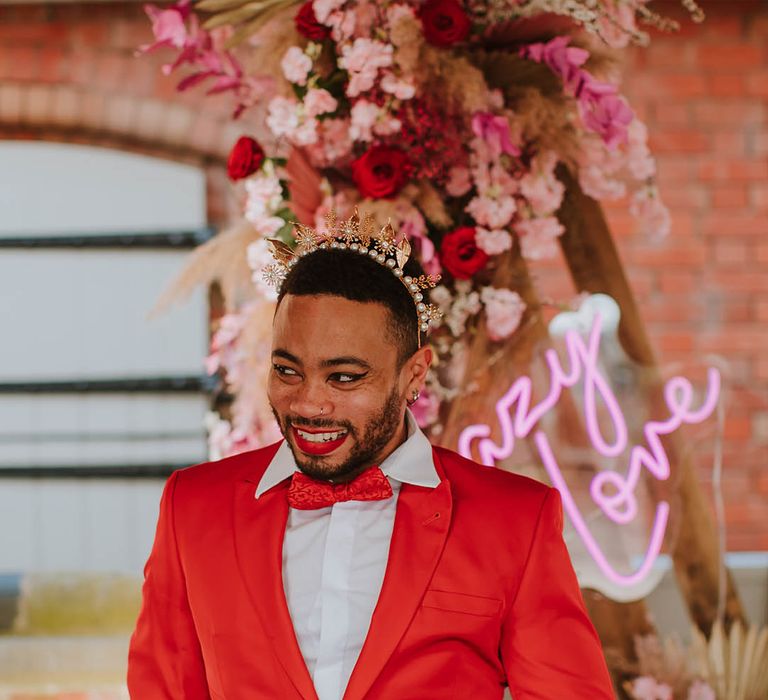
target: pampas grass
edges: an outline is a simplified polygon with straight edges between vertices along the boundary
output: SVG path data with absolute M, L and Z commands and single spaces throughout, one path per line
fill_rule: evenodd
M 215 281 L 219 283 L 224 297 L 226 309 L 230 311 L 235 309 L 244 301 L 256 295 L 251 280 L 252 273 L 248 265 L 246 251 L 249 245 L 258 239 L 259 235 L 251 224 L 243 219 L 193 251 L 181 273 L 161 296 L 150 315 L 154 316 L 163 312 L 174 303 L 184 300 L 199 285 L 209 285 Z

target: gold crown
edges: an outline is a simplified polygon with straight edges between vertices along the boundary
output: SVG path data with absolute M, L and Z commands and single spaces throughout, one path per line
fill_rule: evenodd
M 440 279 L 440 275 L 425 274 L 415 277 L 406 276 L 402 270 L 411 254 L 411 246 L 405 235 L 398 243 L 396 234 L 390 222 L 376 233 L 374 218 L 368 213 L 362 222 L 356 208 L 354 214 L 348 220 L 338 221 L 333 211 L 326 216 L 326 228 L 324 232 L 318 232 L 312 228 L 298 223 L 294 225 L 296 247 L 292 248 L 279 239 L 268 239 L 275 262 L 265 267 L 262 274 L 266 282 L 279 289 L 290 269 L 299 259 L 318 250 L 333 249 L 346 250 L 367 256 L 388 269 L 402 282 L 414 301 L 419 331 L 428 332 L 430 323 L 440 320 L 442 314 L 436 306 L 424 302 L 423 290 L 434 288 Z M 417 333 L 420 347 L 421 343 L 420 333 Z

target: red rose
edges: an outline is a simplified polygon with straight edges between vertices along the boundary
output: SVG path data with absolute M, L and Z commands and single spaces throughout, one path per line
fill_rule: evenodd
M 312 0 L 309 0 L 301 6 L 294 19 L 295 25 L 298 32 L 303 36 L 311 40 L 316 41 L 327 39 L 330 35 L 330 28 L 319 23 L 315 14 Z
M 363 196 L 375 199 L 392 197 L 398 193 L 410 178 L 410 164 L 407 156 L 401 149 L 391 146 L 377 145 L 372 147 L 352 163 L 352 177 L 358 189 Z
M 441 47 L 447 47 L 462 41 L 468 36 L 471 26 L 470 20 L 461 3 L 456 0 L 428 0 L 421 8 L 419 12 L 423 27 L 425 37 L 428 42 Z
M 445 235 L 441 243 L 440 258 L 443 266 L 456 279 L 468 279 L 485 266 L 488 260 L 488 255 L 477 246 L 475 238 L 476 229 L 472 227 L 461 227 Z
M 253 138 L 246 136 L 241 136 L 233 147 L 228 159 L 227 168 L 229 177 L 233 180 L 238 180 L 247 177 L 258 170 L 264 161 L 265 155 L 261 145 Z

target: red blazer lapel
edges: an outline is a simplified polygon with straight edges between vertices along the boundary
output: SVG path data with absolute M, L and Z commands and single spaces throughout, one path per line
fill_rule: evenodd
M 282 575 L 282 548 L 288 513 L 287 493 L 288 481 L 282 482 L 256 499 L 254 494 L 259 480 L 247 480 L 237 484 L 234 508 L 234 528 L 235 546 L 238 565 L 264 629 L 274 645 L 275 654 L 299 693 L 305 700 L 317 700 L 317 696 L 310 676 L 299 647 L 285 597 Z
M 452 512 L 452 499 L 449 484 L 436 456 L 433 450 L 433 457 L 441 482 L 435 489 L 403 483 L 399 494 L 394 526 L 386 570 L 379 599 L 374 611 L 366 639 L 342 700 L 362 700 L 379 674 L 405 633 L 420 603 L 442 554 L 449 529 Z

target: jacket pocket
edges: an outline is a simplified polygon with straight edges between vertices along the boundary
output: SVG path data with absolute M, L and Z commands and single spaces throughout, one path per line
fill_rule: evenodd
M 498 599 L 470 594 L 428 589 L 422 601 L 422 607 L 462 613 L 484 617 L 493 617 L 501 610 L 502 601 Z

